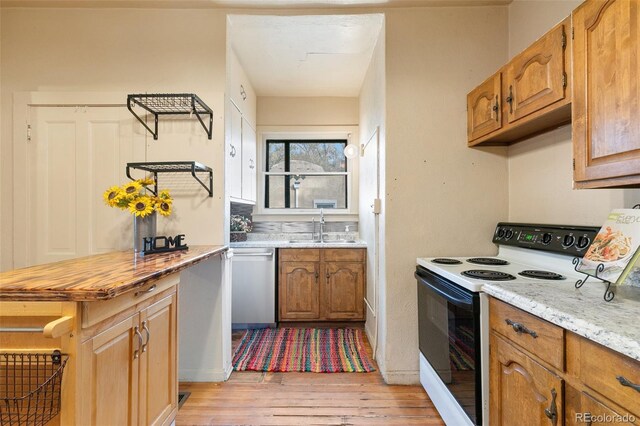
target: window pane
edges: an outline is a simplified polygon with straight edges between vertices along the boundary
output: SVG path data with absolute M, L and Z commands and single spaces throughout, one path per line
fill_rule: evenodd
M 312 142 L 302 142 L 299 141 L 290 143 L 290 172 L 346 172 L 346 159 L 343 153 L 346 142 L 342 141 Z
M 342 209 L 346 208 L 346 186 L 347 180 L 346 176 L 308 176 L 297 180 L 292 177 L 290 180 L 290 208 L 312 209 L 317 208 L 338 208 Z
M 285 181 L 285 176 L 265 176 L 266 188 L 265 195 L 265 208 L 285 208 L 285 193 L 284 189 Z
M 285 144 L 281 142 L 268 142 L 267 171 L 284 171 L 285 149 Z

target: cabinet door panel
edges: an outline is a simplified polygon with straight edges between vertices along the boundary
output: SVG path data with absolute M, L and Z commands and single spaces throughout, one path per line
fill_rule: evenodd
M 497 73 L 484 82 L 468 94 L 467 99 L 468 142 L 470 142 L 501 128 L 502 126 L 502 116 L 500 108 L 501 91 L 502 73 Z
M 139 331 L 138 325 L 139 315 L 135 315 L 103 332 L 92 339 L 82 344 L 82 374 L 83 380 L 79 387 L 82 400 L 81 406 L 82 418 L 79 424 L 103 425 L 138 425 L 138 396 L 139 364 L 138 340 L 135 330 Z
M 141 403 L 140 424 L 161 425 L 177 407 L 177 379 L 176 364 L 177 338 L 176 325 L 177 313 L 176 293 L 155 303 L 141 313 L 141 326 L 145 341 L 142 349 L 141 360 L 141 378 L 140 389 Z
M 640 67 L 640 5 L 639 1 L 613 0 L 607 2 L 587 1 L 573 13 L 574 30 L 573 55 L 574 59 L 573 132 L 575 168 L 574 180 L 583 181 L 633 175 L 640 176 L 640 87 L 637 74 Z
M 563 414 L 563 380 L 536 362 L 491 331 L 490 344 L 491 351 L 490 358 L 490 413 L 492 425 L 513 425 L 516 418 L 519 425 L 553 425 L 562 424 Z
M 332 320 L 351 319 L 364 319 L 364 264 L 360 263 L 330 262 L 324 264 L 325 284 L 323 294 L 324 299 L 323 308 L 323 318 Z
M 593 425 L 602 425 L 614 423 L 617 424 L 630 425 L 635 424 L 624 419 L 632 420 L 633 416 L 629 416 L 626 412 L 623 416 L 610 408 L 604 405 L 586 393 L 578 391 L 568 386 L 565 393 L 566 408 L 565 409 L 566 414 L 565 425 L 576 425 L 576 426 L 588 424 Z
M 320 306 L 319 263 L 315 262 L 281 262 L 280 267 L 279 293 L 280 317 L 281 320 L 312 319 L 319 319 L 320 315 L 319 306 Z
M 229 181 L 228 188 L 230 198 L 231 197 L 240 199 L 242 196 L 242 115 L 236 106 L 230 102 L 229 106 L 231 125 L 230 137 L 226 148 L 227 158 L 225 178 Z
M 564 38 L 565 32 L 564 25 L 560 24 L 512 60 L 508 65 L 506 74 L 508 90 L 504 97 L 507 101 L 508 120 L 510 123 L 541 109 L 565 97 L 564 75 L 565 70 L 564 63 Z
M 243 116 L 242 121 L 242 198 L 247 201 L 254 202 L 256 201 L 257 168 L 256 155 L 256 133 L 247 120 Z

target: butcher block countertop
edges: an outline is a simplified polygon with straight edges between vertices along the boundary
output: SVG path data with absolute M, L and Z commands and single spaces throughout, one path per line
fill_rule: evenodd
M 23 301 L 92 301 L 110 299 L 135 289 L 169 274 L 173 273 L 228 250 L 228 246 L 190 246 L 188 250 L 143 256 L 136 256 L 132 250 L 107 253 L 18 269 L 0 273 L 0 300 Z

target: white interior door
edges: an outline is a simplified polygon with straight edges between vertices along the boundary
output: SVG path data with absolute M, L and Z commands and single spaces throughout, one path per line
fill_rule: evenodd
M 55 106 L 31 106 L 29 110 L 29 124 L 31 128 L 31 140 L 27 141 L 27 182 L 16 182 L 16 186 L 24 184 L 27 204 L 27 224 L 24 237 L 27 242 L 27 264 L 33 265 L 128 248 L 131 244 L 132 216 L 128 213 L 106 206 L 101 195 L 109 186 L 126 183 L 125 168 L 127 162 L 145 160 L 145 143 L 143 135 L 135 135 L 133 118 L 124 107 L 117 106 L 79 107 Z

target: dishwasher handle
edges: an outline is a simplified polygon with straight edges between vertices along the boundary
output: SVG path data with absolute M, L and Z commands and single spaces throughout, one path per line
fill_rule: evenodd
M 249 257 L 249 256 L 253 257 L 258 256 L 269 257 L 273 257 L 274 253 L 273 251 L 271 252 L 246 252 L 242 253 L 234 252 L 234 257 Z

